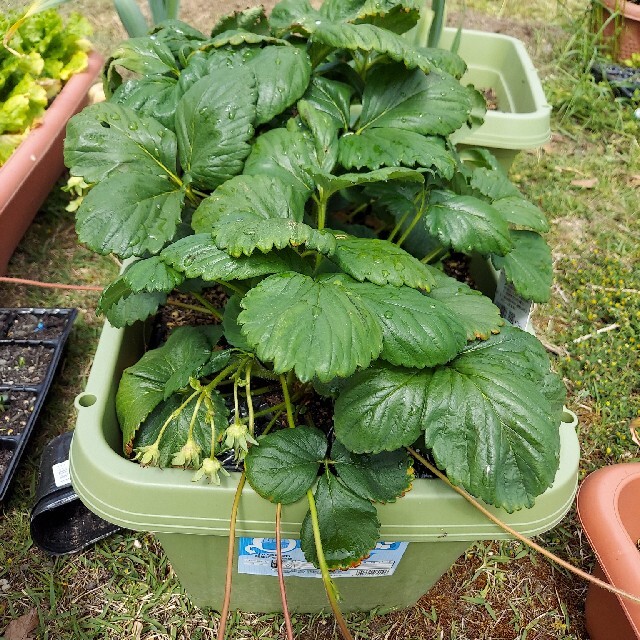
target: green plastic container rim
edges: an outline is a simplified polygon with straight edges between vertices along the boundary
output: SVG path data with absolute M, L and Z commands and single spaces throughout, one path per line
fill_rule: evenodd
M 220 486 L 192 482 L 193 470 L 144 468 L 120 455 L 121 437 L 115 413 L 115 394 L 121 371 L 138 359 L 142 348 L 142 324 L 118 330 L 105 323 L 85 392 L 75 399 L 78 417 L 70 453 L 71 478 L 74 489 L 84 504 L 101 518 L 126 528 L 159 533 L 181 533 L 207 535 L 228 535 L 231 509 L 239 474 L 223 479 Z M 506 538 L 510 537 L 439 480 L 416 480 L 411 491 L 393 504 L 377 505 L 382 539 L 398 541 L 432 541 L 438 539 L 453 541 Z M 579 449 L 575 428 L 575 415 L 571 414 L 561 426 L 560 466 L 553 486 L 538 498 L 534 507 L 510 514 L 492 507 L 488 508 L 521 533 L 531 536 L 550 529 L 560 521 L 572 504 L 577 486 Z M 237 525 L 237 536 L 274 536 L 275 506 L 257 495 L 246 485 L 240 503 Z M 283 508 L 282 536 L 298 538 L 301 524 L 307 510 L 307 502 L 303 500 Z

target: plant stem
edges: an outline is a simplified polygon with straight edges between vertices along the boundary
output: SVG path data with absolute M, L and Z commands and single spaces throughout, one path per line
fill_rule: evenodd
M 325 226 L 326 222 L 326 218 L 327 204 L 328 198 L 324 196 L 323 190 L 320 189 L 319 197 L 316 201 L 317 207 L 317 226 L 318 230 L 323 230 Z
M 437 247 L 427 254 L 420 260 L 423 264 L 427 264 L 434 260 L 442 255 L 443 257 L 449 251 L 442 247 Z
M 209 396 L 205 394 L 205 404 L 207 408 L 211 431 L 210 456 L 212 460 L 215 456 L 215 440 L 216 436 L 215 419 L 215 409 L 213 404 Z
M 608 591 L 640 604 L 640 596 L 633 595 L 615 587 L 581 570 L 542 547 L 529 538 L 523 535 L 502 521 L 494 515 L 463 489 L 452 484 L 444 474 L 411 447 L 406 447 L 410 454 L 419 461 L 431 472 L 460 495 L 496 525 L 512 536 L 539 553 L 574 574 Z
M 254 417 L 255 418 L 261 417 L 280 410 L 286 409 L 286 402 L 282 402 L 275 405 L 273 405 L 266 409 L 260 410 L 262 411 L 255 412 Z M 292 399 L 293 402 L 297 401 L 303 394 L 295 393 Z
M 229 610 L 233 569 L 233 562 L 235 550 L 235 531 L 239 501 L 245 482 L 246 476 L 243 470 L 238 485 L 234 498 L 231 515 L 229 531 L 229 540 L 227 561 L 225 587 L 223 606 L 220 615 L 220 622 L 216 640 L 224 640 L 225 636 L 227 619 Z
M 280 376 L 280 380 L 282 388 L 285 401 L 285 405 L 287 413 L 287 417 L 289 428 L 295 428 L 295 424 L 293 414 L 293 410 L 291 401 L 287 382 L 285 376 L 281 374 Z
M 246 390 L 246 398 L 248 411 L 249 427 L 249 431 L 252 436 L 254 435 L 254 422 L 255 418 L 252 398 L 251 391 L 250 387 L 251 377 L 252 362 L 250 361 L 247 366 L 245 381 L 246 380 L 245 388 Z
M 159 446 L 164 433 L 171 422 L 180 415 L 180 414 L 199 392 L 195 390 L 180 406 L 171 413 L 162 426 L 156 439 L 153 445 Z
M 283 412 L 284 411 L 280 410 L 274 416 L 263 431 L 262 435 L 265 435 L 270 432 L 271 429 L 277 420 L 279 419 Z
M 217 387 L 217 385 L 233 371 L 237 371 L 246 363 L 243 361 L 240 365 L 234 364 L 229 365 L 220 372 L 204 389 L 207 394 Z
M 276 562 L 282 605 L 287 637 L 288 640 L 294 639 L 288 607 L 284 579 L 282 563 L 281 534 L 280 532 L 281 526 L 281 514 L 282 504 L 277 502 L 276 509 L 276 521 L 275 525 L 276 545 Z
M 179 308 L 190 310 L 206 314 L 210 314 L 210 311 L 206 308 L 202 306 L 194 305 L 183 303 L 177 301 L 167 300 L 165 304 Z
M 346 221 L 348 222 L 352 222 L 355 216 L 357 215 L 368 207 L 370 203 L 369 202 L 365 202 L 354 208 L 346 217 Z
M 344 640 L 353 640 L 340 609 L 338 602 L 338 595 L 337 590 L 331 578 L 324 554 L 321 540 L 317 510 L 314 497 L 310 488 L 307 492 L 307 497 L 309 505 L 309 512 L 313 530 L 315 546 L 323 581 L 329 602 Z
M 191 295 L 207 309 L 209 313 L 215 317 L 221 322 L 223 318 L 222 313 L 200 294 L 193 292 Z
M 237 286 L 225 281 L 215 280 L 214 282 L 220 286 L 226 288 L 235 293 L 241 296 L 245 296 L 246 290 L 241 288 L 242 287 Z
M 419 221 L 422 217 L 424 213 L 424 206 L 425 192 L 423 189 L 420 205 L 417 212 L 414 217 L 412 221 L 405 231 L 401 236 L 397 242 L 397 246 L 400 247 L 409 235 Z
M 410 212 L 408 210 L 396 224 L 391 233 L 387 239 L 389 242 L 393 242 L 395 237 L 398 233 L 408 217 Z
M 204 394 L 200 394 L 196 402 L 195 408 L 191 418 L 190 424 L 189 426 L 187 440 L 193 439 L 193 432 L 199 410 L 203 400 L 206 396 Z

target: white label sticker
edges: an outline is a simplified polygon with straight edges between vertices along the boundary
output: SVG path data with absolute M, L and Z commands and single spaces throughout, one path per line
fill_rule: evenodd
M 55 483 L 58 488 L 63 487 L 71 484 L 69 465 L 69 460 L 65 460 L 65 461 L 55 464 L 52 467 L 53 474 Z
M 494 304 L 499 308 L 503 318 L 513 325 L 525 330 L 528 326 L 533 309 L 533 303 L 521 297 L 515 290 L 512 284 L 507 282 L 505 276 L 503 269 L 500 273 L 494 299 Z
M 379 542 L 366 559 L 358 566 L 349 570 L 331 572 L 332 578 L 353 577 L 376 577 L 392 575 L 401 559 L 408 544 L 407 542 Z M 276 540 L 269 538 L 247 538 L 241 537 L 239 542 L 238 573 L 271 576 L 277 576 L 276 551 Z M 283 570 L 285 576 L 321 578 L 321 572 L 306 560 L 300 546 L 300 540 L 292 539 L 281 539 Z

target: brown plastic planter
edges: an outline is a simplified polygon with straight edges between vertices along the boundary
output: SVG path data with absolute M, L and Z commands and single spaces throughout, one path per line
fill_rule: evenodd
M 602 23 L 610 19 L 614 13 L 619 13 L 619 16 L 608 22 L 603 31 L 605 38 L 613 44 L 613 53 L 617 60 L 624 60 L 630 58 L 633 53 L 640 53 L 640 6 L 627 0 L 600 0 L 603 6 L 602 17 Z
M 596 555 L 598 562 L 594 575 L 631 594 L 640 596 L 640 552 L 636 546 L 640 536 L 640 463 L 627 463 L 605 467 L 591 474 L 583 483 L 577 497 L 578 514 L 588 540 Z M 590 585 L 586 602 L 586 613 L 587 629 L 591 640 L 640 640 L 640 604 L 619 597 L 594 585 Z
M 29 134 L 0 169 L 0 265 L 0 276 L 5 273 L 9 259 L 56 181 L 64 171 L 63 143 L 67 121 L 87 104 L 88 91 L 101 70 L 103 59 L 93 51 L 89 57 L 89 65 L 85 71 L 71 77 L 45 113 L 42 123 Z

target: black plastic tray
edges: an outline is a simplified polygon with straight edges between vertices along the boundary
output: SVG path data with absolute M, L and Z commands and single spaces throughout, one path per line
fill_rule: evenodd
M 627 67 L 609 63 L 595 63 L 591 69 L 593 75 L 598 82 L 606 80 L 615 94 L 622 97 L 630 99 L 634 97 L 636 91 L 640 91 L 640 69 Z
M 4 499 L 46 397 L 77 313 L 77 309 L 59 308 L 0 308 L 0 397 L 4 408 L 0 413 L 0 502 Z M 43 358 L 47 366 L 41 375 L 36 376 L 30 366 L 31 357 L 37 362 Z M 15 412 L 20 416 L 20 403 L 26 413 L 23 420 L 16 419 Z

